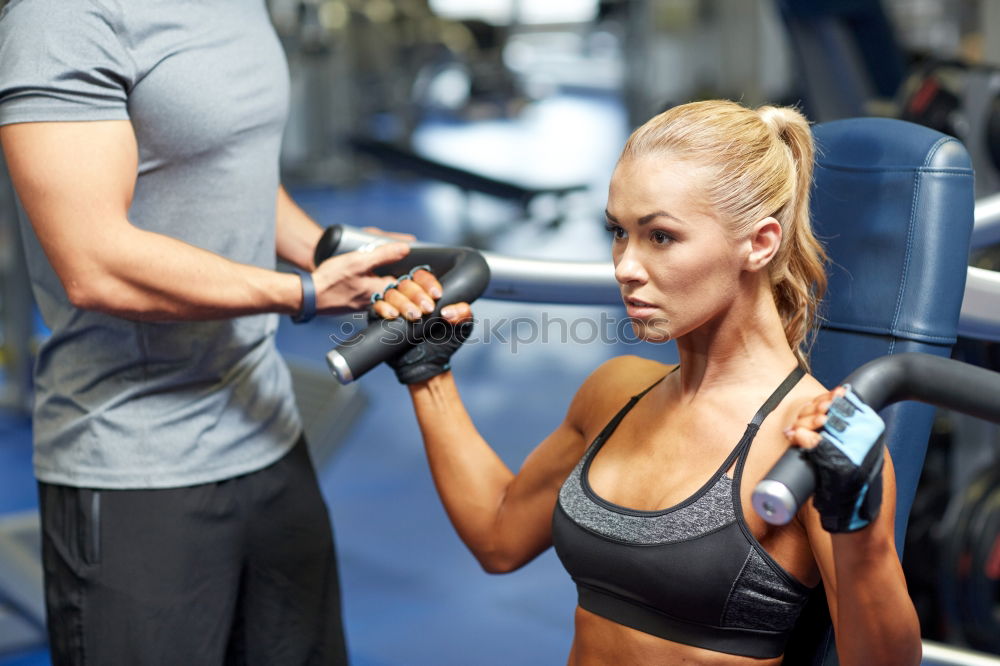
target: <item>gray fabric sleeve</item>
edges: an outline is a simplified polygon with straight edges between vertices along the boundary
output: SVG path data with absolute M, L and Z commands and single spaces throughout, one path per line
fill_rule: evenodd
M 97 2 L 85 0 L 12 0 L 0 15 L 0 124 L 40 121 L 128 120 L 127 93 L 135 78 L 135 67 L 116 31 L 116 14 Z

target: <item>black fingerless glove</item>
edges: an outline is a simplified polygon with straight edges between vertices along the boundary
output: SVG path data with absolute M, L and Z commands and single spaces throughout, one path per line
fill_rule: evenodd
M 820 432 L 822 439 L 818 446 L 803 451 L 804 456 L 814 469 L 816 476 L 816 488 L 812 503 L 820 514 L 822 526 L 828 531 L 834 533 L 857 531 L 868 525 L 878 516 L 882 499 L 882 470 L 884 462 L 884 448 L 879 437 L 885 428 L 882 419 L 847 387 L 847 394 L 834 400 L 828 413 L 827 421 Z
M 400 383 L 408 385 L 423 382 L 450 369 L 450 360 L 452 356 L 470 336 L 473 329 L 473 321 L 467 321 L 454 326 L 440 316 L 435 316 L 426 322 L 423 328 L 423 339 L 414 347 L 388 361 L 388 365 L 393 368 Z

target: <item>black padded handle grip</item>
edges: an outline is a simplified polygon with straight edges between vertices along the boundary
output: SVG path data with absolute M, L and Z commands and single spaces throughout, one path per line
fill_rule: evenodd
M 1000 424 L 1000 373 L 962 362 L 919 352 L 908 352 L 876 358 L 857 369 L 844 380 L 863 401 L 877 412 L 895 402 L 914 400 L 949 409 Z M 816 487 L 813 471 L 797 449 L 793 448 L 786 452 L 754 490 L 752 502 L 759 515 L 771 524 L 784 524 L 791 520 Z
M 428 265 L 442 286 L 442 294 L 433 313 L 413 322 L 399 318 L 391 320 L 380 319 L 376 320 L 328 353 L 327 360 L 332 371 L 342 383 L 346 384 L 356 380 L 382 362 L 416 345 L 423 337 L 423 330 L 428 320 L 440 314 L 440 307 L 457 302 L 474 302 L 485 290 L 490 280 L 490 270 L 486 261 L 479 252 L 470 248 L 458 247 L 428 247 L 414 246 L 401 261 L 379 267 L 374 271 L 380 275 L 402 275 L 419 265 Z M 326 230 L 318 243 L 315 257 L 317 264 L 341 251 L 350 231 L 336 225 Z M 351 242 L 348 251 L 358 248 L 357 243 Z M 359 234 L 357 238 L 362 240 L 366 237 Z

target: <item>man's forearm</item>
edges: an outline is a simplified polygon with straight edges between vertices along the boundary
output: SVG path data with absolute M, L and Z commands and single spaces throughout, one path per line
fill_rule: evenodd
M 301 284 L 298 276 L 238 263 L 170 237 L 129 226 L 119 231 L 113 243 L 90 255 L 93 259 L 77 262 L 72 271 L 59 272 L 73 305 L 127 318 L 143 320 L 206 320 L 269 312 L 296 313 L 301 305 Z

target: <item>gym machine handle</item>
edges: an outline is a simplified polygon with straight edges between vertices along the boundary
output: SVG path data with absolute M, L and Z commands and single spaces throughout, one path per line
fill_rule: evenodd
M 470 248 L 458 247 L 424 246 L 414 243 L 408 255 L 400 261 L 378 267 L 374 273 L 381 275 L 402 275 L 416 266 L 428 265 L 441 284 L 442 293 L 434 312 L 412 322 L 402 319 L 377 319 L 329 352 L 326 357 L 331 370 L 342 384 L 347 384 L 359 378 L 377 365 L 399 353 L 416 345 L 423 338 L 423 330 L 428 319 L 440 315 L 440 308 L 448 304 L 459 302 L 472 302 L 484 292 L 490 280 L 490 268 L 480 253 Z M 390 238 L 373 239 L 371 235 L 340 225 L 333 225 L 325 230 L 317 245 L 314 258 L 317 265 L 330 256 L 394 241 Z
M 875 359 L 858 368 L 844 380 L 862 400 L 876 412 L 896 402 L 914 400 L 949 409 L 1000 424 L 1000 373 L 962 362 L 918 352 L 908 352 Z M 791 447 L 756 487 L 752 496 L 752 506 L 766 522 L 777 525 L 787 524 L 815 490 L 815 475 L 798 447 Z

